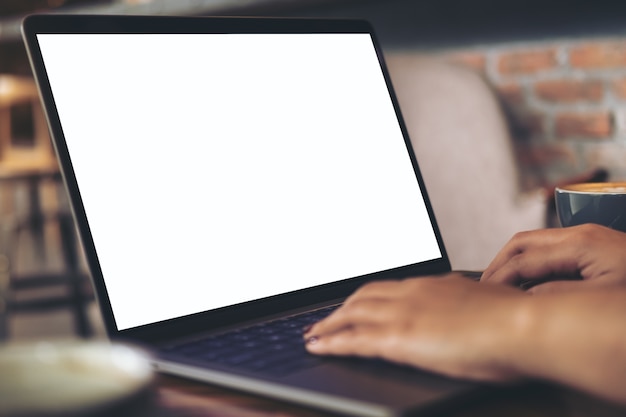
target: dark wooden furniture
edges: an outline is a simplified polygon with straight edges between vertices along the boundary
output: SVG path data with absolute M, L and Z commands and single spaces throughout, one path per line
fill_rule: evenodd
M 318 417 L 330 415 L 323 412 L 218 387 L 175 377 L 162 375 L 157 377 L 155 388 L 150 399 L 126 409 L 121 415 L 137 417 L 149 416 L 164 417 L 203 417 L 218 416 L 267 417 L 271 416 L 290 417 Z M 626 406 L 615 405 L 573 390 L 547 384 L 532 383 L 516 389 L 503 389 L 452 407 L 446 411 L 435 415 L 447 417 L 616 417 L 626 415 Z
M 56 168 L 0 172 L 0 188 L 3 198 L 3 204 L 12 204 L 10 208 L 3 213 L 0 231 L 0 253 L 4 275 L 0 288 L 0 300 L 3 304 L 4 320 L 0 318 L 0 339 L 8 337 L 7 317 L 13 314 L 64 308 L 71 310 L 75 325 L 75 333 L 83 337 L 91 336 L 93 332 L 87 314 L 87 302 L 93 298 L 93 291 L 85 268 L 81 261 L 82 254 L 60 173 Z

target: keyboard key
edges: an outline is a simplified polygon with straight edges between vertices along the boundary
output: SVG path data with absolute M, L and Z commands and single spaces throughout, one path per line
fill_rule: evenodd
M 304 347 L 302 336 L 303 328 L 327 316 L 335 308 L 334 306 L 259 324 L 176 346 L 167 350 L 187 357 L 207 362 L 213 362 L 250 371 L 263 371 L 278 375 L 285 374 L 309 367 L 318 365 L 322 359 L 309 354 Z

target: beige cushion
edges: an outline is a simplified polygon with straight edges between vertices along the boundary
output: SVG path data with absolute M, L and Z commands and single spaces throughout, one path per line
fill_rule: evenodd
M 392 53 L 386 57 L 392 80 L 416 154 L 453 269 L 483 270 L 502 246 L 517 231 L 544 227 L 546 212 L 545 198 L 543 192 L 525 193 L 520 192 L 518 170 L 505 119 L 493 92 L 478 74 L 468 69 L 414 53 Z

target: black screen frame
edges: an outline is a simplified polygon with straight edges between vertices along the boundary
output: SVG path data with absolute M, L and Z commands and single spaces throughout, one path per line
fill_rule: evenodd
M 97 15 L 65 15 L 47 14 L 26 16 L 22 24 L 22 34 L 36 82 L 40 92 L 52 139 L 82 244 L 107 333 L 111 339 L 126 339 L 138 342 L 151 342 L 179 337 L 198 331 L 204 331 L 257 317 L 267 316 L 298 307 L 317 304 L 347 296 L 361 285 L 372 280 L 396 279 L 408 276 L 438 274 L 450 271 L 450 264 L 420 172 L 418 165 L 379 44 L 369 23 L 361 20 L 312 19 L 294 18 L 129 16 Z M 195 34 L 200 33 L 365 33 L 371 36 L 413 167 L 441 253 L 441 258 L 363 276 L 350 278 L 337 282 L 226 307 L 123 330 L 118 330 L 109 298 L 72 164 L 37 40 L 38 34 L 105 34 L 110 33 L 152 34 L 173 33 Z

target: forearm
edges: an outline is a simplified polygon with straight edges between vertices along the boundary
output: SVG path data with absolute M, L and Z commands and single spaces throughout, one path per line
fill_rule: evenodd
M 609 289 L 553 295 L 537 295 L 529 298 L 521 321 L 517 325 L 521 328 L 512 360 L 520 372 L 529 376 L 550 380 L 567 385 L 616 401 L 626 403 L 626 289 Z

